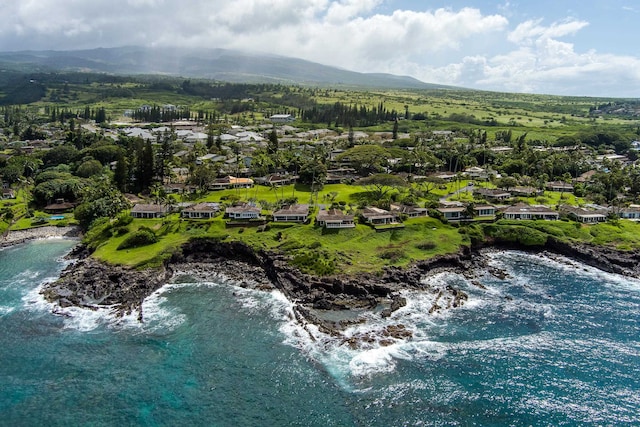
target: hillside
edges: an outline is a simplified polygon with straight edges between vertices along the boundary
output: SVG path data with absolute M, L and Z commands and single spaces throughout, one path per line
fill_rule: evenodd
M 456 88 L 425 83 L 410 77 L 376 73 L 368 74 L 355 72 L 294 58 L 221 49 L 180 49 L 129 47 L 70 51 L 40 51 L 6 52 L 0 53 L 0 68 L 46 71 L 85 71 L 118 74 L 158 74 L 211 79 L 231 82 L 300 84 L 304 85 L 358 87 L 398 89 L 454 89 Z

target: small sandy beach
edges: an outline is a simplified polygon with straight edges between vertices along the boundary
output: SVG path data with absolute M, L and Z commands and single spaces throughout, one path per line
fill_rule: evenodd
M 58 227 L 56 226 L 43 226 L 45 227 L 40 227 L 22 230 L 10 231 L 0 239 L 0 247 L 5 247 L 15 245 L 29 240 L 49 238 L 50 237 L 78 237 L 80 233 L 80 228 L 75 226 Z

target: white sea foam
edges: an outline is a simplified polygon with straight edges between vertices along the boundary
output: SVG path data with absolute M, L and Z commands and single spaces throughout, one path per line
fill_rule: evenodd
M 563 256 L 555 256 L 551 257 L 538 254 L 530 254 L 517 251 L 506 251 L 504 252 L 492 252 L 488 254 L 491 264 L 512 272 L 514 272 L 510 265 L 514 261 L 526 257 L 527 260 L 543 266 L 547 266 L 564 273 L 568 273 L 576 276 L 594 279 L 608 286 L 615 286 L 630 290 L 640 291 L 640 279 L 628 277 L 613 273 L 609 273 Z
M 14 311 L 15 309 L 15 307 L 7 306 L 0 306 L 0 317 L 10 313 Z

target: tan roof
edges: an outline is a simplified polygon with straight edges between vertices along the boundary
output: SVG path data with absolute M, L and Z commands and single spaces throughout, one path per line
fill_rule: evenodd
M 354 215 L 346 215 L 341 211 L 337 209 L 330 209 L 328 210 L 323 210 L 319 211 L 316 217 L 317 221 L 342 221 L 346 220 L 351 221 L 354 219 Z
M 203 203 L 205 202 L 196 204 L 184 209 L 184 211 L 210 212 L 217 212 L 219 209 L 219 204 L 215 203 Z
M 156 204 L 136 204 L 131 210 L 131 212 L 166 212 L 168 208 L 164 205 Z
M 284 207 L 284 208 L 274 212 L 274 216 L 277 215 L 308 215 L 309 211 L 309 204 L 294 204 L 296 205 L 291 205 Z

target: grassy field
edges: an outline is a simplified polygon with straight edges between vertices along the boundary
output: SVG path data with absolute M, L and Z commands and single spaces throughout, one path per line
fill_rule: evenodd
M 468 239 L 455 228 L 432 218 L 411 219 L 405 222 L 405 228 L 379 232 L 366 225 L 357 225 L 354 229 L 328 230 L 309 224 L 272 224 L 267 231 L 259 231 L 257 227 L 238 227 L 226 228 L 225 221 L 220 217 L 210 220 L 183 220 L 174 214 L 164 219 L 136 219 L 128 227 L 128 233 L 109 237 L 96 249 L 93 256 L 106 262 L 137 267 L 155 265 L 179 246 L 193 237 L 208 237 L 231 241 L 238 240 L 246 243 L 257 250 L 275 250 L 289 255 L 293 263 L 306 271 L 322 274 L 341 272 L 347 273 L 379 271 L 384 265 L 404 266 L 415 260 L 425 259 L 436 255 L 457 252 L 461 246 L 469 243 Z M 155 231 L 159 238 L 157 243 L 133 249 L 118 250 L 118 246 L 130 235 L 142 227 L 147 227 Z
M 487 227 L 493 228 L 489 232 L 497 232 L 504 236 L 507 231 L 514 231 L 518 233 L 510 236 L 521 239 L 524 233 L 521 231 L 526 229 L 541 233 L 541 235 L 535 234 L 530 235 L 535 239 L 544 236 L 551 236 L 565 242 L 588 243 L 600 246 L 606 246 L 617 250 L 626 251 L 637 249 L 640 245 L 640 223 L 623 220 L 612 221 L 593 225 L 588 225 L 567 221 L 515 221 L 501 220 Z

